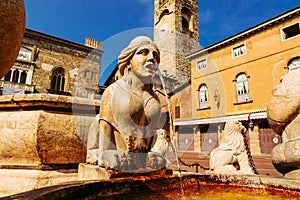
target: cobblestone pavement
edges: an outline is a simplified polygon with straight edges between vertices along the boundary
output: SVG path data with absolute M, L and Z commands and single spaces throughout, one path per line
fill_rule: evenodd
M 283 175 L 276 170 L 273 166 L 271 159 L 271 155 L 269 154 L 262 154 L 258 155 L 252 155 L 256 169 L 257 169 L 259 175 L 273 176 L 276 177 L 283 177 Z M 194 152 L 178 152 L 179 157 L 185 164 L 192 165 L 196 163 L 200 164 L 203 167 L 208 168 L 209 166 L 209 155 L 206 155 L 202 153 Z M 172 164 L 172 169 L 176 171 L 177 169 L 178 171 L 177 163 L 173 152 L 168 152 L 167 156 L 169 160 Z M 185 166 L 181 163 L 180 164 L 180 170 L 190 172 L 195 172 L 197 171 L 196 166 L 189 167 Z M 206 171 L 200 168 L 202 167 L 198 167 L 198 173 L 204 172 Z

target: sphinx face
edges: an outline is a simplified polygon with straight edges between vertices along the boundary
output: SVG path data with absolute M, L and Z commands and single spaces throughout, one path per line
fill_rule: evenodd
M 130 62 L 131 71 L 138 77 L 143 80 L 151 80 L 155 75 L 158 68 L 158 64 L 159 54 L 158 50 L 150 44 L 146 45 L 144 45 L 138 48 Z

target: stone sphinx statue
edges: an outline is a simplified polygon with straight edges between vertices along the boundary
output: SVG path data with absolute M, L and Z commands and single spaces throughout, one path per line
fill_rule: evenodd
M 154 170 L 164 168 L 167 162 L 162 152 L 156 144 L 157 138 L 157 132 L 161 127 L 161 106 L 159 100 L 152 87 L 152 80 L 157 72 L 160 59 L 160 53 L 156 45 L 150 38 L 143 36 L 139 36 L 132 40 L 128 46 L 121 53 L 118 58 L 118 68 L 122 78 L 110 85 L 105 91 L 102 97 L 100 112 L 90 130 L 88 144 L 87 163 L 96 164 L 97 162 L 100 167 L 125 171 L 129 171 L 143 169 L 149 169 Z
M 217 148 L 213 149 L 210 154 L 210 170 L 215 173 L 224 174 L 254 174 L 254 173 L 249 165 L 246 147 L 244 143 L 244 139 L 243 134 L 246 130 L 244 126 L 240 122 L 236 121 L 229 121 L 226 122 L 224 131 L 221 137 L 220 144 Z
M 298 69 L 289 72 L 284 76 L 280 84 L 275 87 L 273 91 L 273 95 L 268 105 L 267 110 L 267 115 L 270 126 L 276 133 L 282 135 L 283 143 L 280 144 L 274 147 L 271 152 L 273 165 L 278 171 L 288 177 L 300 179 L 300 118 L 299 114 L 300 108 L 300 70 Z

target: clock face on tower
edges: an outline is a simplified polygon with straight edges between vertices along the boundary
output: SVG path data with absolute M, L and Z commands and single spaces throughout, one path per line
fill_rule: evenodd
M 163 23 L 162 26 L 161 25 L 159 29 L 158 32 L 159 30 L 158 34 L 160 38 L 161 39 L 167 36 L 169 31 L 169 27 L 168 23 Z
M 289 71 L 293 70 L 298 69 L 300 68 L 300 57 L 298 58 L 297 58 L 291 61 L 288 66 Z

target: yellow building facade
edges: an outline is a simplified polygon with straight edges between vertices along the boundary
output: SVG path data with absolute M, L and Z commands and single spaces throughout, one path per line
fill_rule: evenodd
M 292 73 L 300 67 L 300 7 L 296 8 L 246 30 L 233 36 L 187 56 L 191 63 L 191 83 L 179 92 L 171 96 L 171 103 L 172 107 L 174 131 L 173 135 L 177 138 L 178 147 L 180 151 L 200 151 L 204 153 L 208 153 L 218 145 L 219 138 L 224 128 L 224 124 L 229 120 L 236 120 L 241 121 L 248 131 L 247 136 L 248 141 L 252 153 L 269 153 L 273 147 L 281 142 L 282 138 L 271 130 L 268 124 L 266 110 L 269 101 L 272 95 L 273 88 L 280 83 L 281 77 L 288 73 Z

